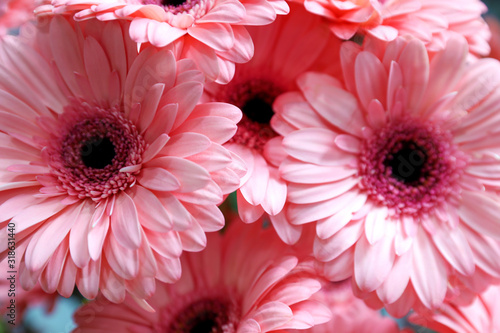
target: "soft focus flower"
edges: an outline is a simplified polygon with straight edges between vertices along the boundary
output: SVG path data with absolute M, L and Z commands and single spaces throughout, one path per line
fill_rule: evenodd
M 424 314 L 414 314 L 409 317 L 413 323 L 427 327 L 442 333 L 480 333 L 489 332 L 493 333 L 500 332 L 500 286 L 492 286 L 476 297 L 470 304 L 444 303 L 437 311 Z
M 473 288 L 500 277 L 500 264 L 497 259 L 500 254 L 500 201 L 498 195 L 500 175 L 500 64 L 494 59 L 484 59 L 471 66 L 466 65 L 467 45 L 464 39 L 457 37 L 449 40 L 446 48 L 429 60 L 424 44 L 420 40 L 398 38 L 378 57 L 350 42 L 343 45 L 341 55 L 345 86 L 339 80 L 323 74 L 307 73 L 298 79 L 299 91 L 278 96 L 275 109 L 278 114 L 295 112 L 297 120 L 293 123 L 282 117 L 276 118 L 277 124 L 273 128 L 284 137 L 283 146 L 288 155 L 280 167 L 281 176 L 288 182 L 288 206 L 286 213 L 288 220 L 297 225 L 316 222 L 315 256 L 326 263 L 326 274 L 335 282 L 354 274 L 356 291 L 374 306 L 386 305 L 389 311 L 401 317 L 412 307 L 436 308 L 444 301 L 449 278 L 453 276 Z
M 489 55 L 488 56 L 492 58 L 499 59 L 500 59 L 500 23 L 497 18 L 496 18 L 492 16 L 487 16 L 486 21 L 490 29 L 491 33 L 491 38 L 489 43 L 490 45 L 491 51 Z
M 291 4 L 291 14 L 281 17 L 269 26 L 248 28 L 257 49 L 255 55 L 250 62 L 237 66 L 234 79 L 228 85 L 209 84 L 205 86 L 205 100 L 227 102 L 238 106 L 243 112 L 243 118 L 238 124 L 238 132 L 225 146 L 243 159 L 248 167 L 248 173 L 242 180 L 242 185 L 237 194 L 239 216 L 247 223 L 255 221 L 265 212 L 269 215 L 274 227 L 285 242 L 294 244 L 300 235 L 301 226 L 292 226 L 285 221 L 281 212 L 286 200 L 286 183 L 279 177 L 278 167 L 284 154 L 281 145 L 281 137 L 270 127 L 270 120 L 274 113 L 272 105 L 276 97 L 283 92 L 297 89 L 295 82 L 297 76 L 312 68 L 319 69 L 341 70 L 334 64 L 339 63 L 340 40 L 330 36 L 327 25 L 318 17 L 307 12 L 297 4 Z
M 480 16 L 488 9 L 480 0 L 354 0 L 294 0 L 304 4 L 305 8 L 311 12 L 324 17 L 330 21 L 330 27 L 333 33 L 341 39 L 348 40 L 358 33 L 384 41 L 392 41 L 398 36 L 410 35 L 423 41 L 430 51 L 438 51 L 443 48 L 450 37 L 457 33 L 466 37 L 469 43 L 471 52 L 476 55 L 487 55 L 489 51 L 488 41 L 489 37 L 489 31 L 487 25 Z
M 327 307 L 316 301 L 308 299 L 319 290 L 324 282 L 316 273 L 313 261 L 296 254 L 277 237 L 272 228 L 262 229 L 261 222 L 246 226 L 238 220 L 234 220 L 224 234 L 208 234 L 208 247 L 201 253 L 185 253 L 182 257 L 183 274 L 180 280 L 174 284 L 162 284 L 158 286 L 155 295 L 143 306 L 152 308 L 154 312 L 144 310 L 135 302 L 129 300 L 121 304 L 112 304 L 99 298 L 78 310 L 75 315 L 75 321 L 78 327 L 74 332 L 107 332 L 111 326 L 116 331 L 124 332 L 128 330 L 136 332 L 226 332 L 270 332 L 289 328 L 305 329 L 326 322 L 331 318 Z
M 1 261 L 0 266 L 0 317 L 4 317 L 6 321 L 13 320 L 17 325 L 21 322 L 27 307 L 43 305 L 49 312 L 54 308 L 58 295 L 57 293 L 53 293 L 49 294 L 44 292 L 38 283 L 31 291 L 26 291 L 22 289 L 17 278 L 17 275 L 14 270 L 9 269 L 6 261 Z
M 0 36 L 7 34 L 8 30 L 19 27 L 22 24 L 34 18 L 33 12 L 36 6 L 36 0 L 0 0 Z
M 326 323 L 312 327 L 305 332 L 310 333 L 368 333 L 372 332 L 383 333 L 396 333 L 400 332 L 397 323 L 389 317 L 383 317 L 380 312 L 369 308 L 362 300 L 355 297 L 352 291 L 351 284 L 351 278 L 340 282 L 325 284 L 319 292 L 313 295 L 312 299 L 316 300 L 327 305 L 332 312 L 332 319 Z
M 1 68 L 0 77 L 1 110 L 0 115 L 0 229 L 2 260 L 7 256 L 7 227 L 14 224 L 16 234 L 16 263 L 22 288 L 31 289 L 38 279 L 44 291 L 71 295 L 75 282 L 84 297 L 94 298 L 100 288 L 105 296 L 116 302 L 124 299 L 126 289 L 141 299 L 154 293 L 155 278 L 165 282 L 175 282 L 181 273 L 179 257 L 183 251 L 201 251 L 206 245 L 205 232 L 222 229 L 225 219 L 217 207 L 224 195 L 237 189 L 242 172 L 239 160 L 222 146 L 236 131 L 236 123 L 242 116 L 236 107 L 221 103 L 197 104 L 203 91 L 203 76 L 189 59 L 177 61 L 169 51 L 147 47 L 138 55 L 136 44 L 127 37 L 128 24 L 121 22 L 102 23 L 96 20 L 81 25 L 61 16 L 53 18 L 47 30 L 34 35 L 33 48 L 14 38 L 6 39 L 0 47 Z
M 140 43 L 148 42 L 158 47 L 162 47 L 175 42 L 172 46 L 180 52 L 180 58 L 188 57 L 194 60 L 198 66 L 207 76 L 211 80 L 215 80 L 220 83 L 226 83 L 230 81 L 234 73 L 235 63 L 243 63 L 249 61 L 254 51 L 251 38 L 244 26 L 251 25 L 265 25 L 274 21 L 277 14 L 287 14 L 289 9 L 287 3 L 283 0 L 166 0 L 162 1 L 156 0 L 53 0 L 54 12 L 59 13 L 75 13 L 75 19 L 80 20 L 95 17 L 101 20 L 111 20 L 120 19 L 131 20 L 130 35 L 133 40 Z M 40 15 L 51 10 L 45 6 L 37 10 Z

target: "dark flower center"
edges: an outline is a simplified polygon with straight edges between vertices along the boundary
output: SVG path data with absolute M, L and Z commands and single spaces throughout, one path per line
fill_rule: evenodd
M 245 102 L 241 109 L 244 114 L 251 120 L 261 124 L 269 124 L 271 119 L 274 114 L 274 112 L 270 103 L 264 99 L 258 96 L 255 96 Z
M 218 299 L 203 299 L 189 305 L 181 311 L 178 314 L 171 323 L 167 330 L 168 333 L 231 333 L 235 332 L 235 320 L 233 311 L 230 303 L 224 302 Z
M 262 151 L 265 144 L 271 139 L 277 135 L 271 127 L 270 122 L 274 114 L 272 106 L 275 99 L 282 91 L 281 87 L 277 86 L 273 81 L 264 79 L 251 79 L 245 80 L 233 81 L 215 97 L 215 101 L 223 101 L 237 106 L 242 110 L 243 116 L 241 120 L 238 124 L 238 131 L 232 139 L 227 143 L 236 143 L 258 151 Z
M 161 3 L 164 6 L 171 6 L 176 7 L 181 5 L 187 1 L 183 0 L 162 0 Z
M 423 149 L 411 141 L 404 141 L 406 142 L 401 142 L 392 149 L 396 152 L 388 154 L 384 162 L 384 165 L 390 168 L 392 177 L 408 185 L 416 184 L 421 178 L 426 176 L 423 171 L 427 160 L 427 156 L 424 149 Z
M 113 159 L 116 154 L 114 145 L 108 137 L 97 137 L 85 142 L 81 147 L 80 150 L 81 159 L 85 166 L 96 169 L 102 169 L 111 164 Z
M 120 171 L 123 167 L 140 165 L 146 144 L 134 124 L 124 117 L 123 113 L 118 108 L 103 109 L 85 104 L 80 104 L 76 102 L 67 108 L 58 121 L 58 125 L 61 129 L 61 133 L 50 142 L 46 157 L 50 159 L 51 172 L 61 183 L 61 189 L 67 190 L 68 194 L 80 198 L 90 198 L 97 201 L 124 190 L 135 183 L 135 176 L 139 171 L 127 172 Z
M 407 121 L 390 124 L 386 128 L 378 129 L 374 136 L 366 140 L 360 156 L 360 166 L 361 185 L 374 200 L 392 209 L 396 215 L 403 214 L 416 215 L 429 211 L 447 199 L 448 195 L 452 192 L 454 184 L 460 176 L 466 163 L 466 157 L 455 147 L 451 133 L 432 124 L 422 124 L 417 121 Z

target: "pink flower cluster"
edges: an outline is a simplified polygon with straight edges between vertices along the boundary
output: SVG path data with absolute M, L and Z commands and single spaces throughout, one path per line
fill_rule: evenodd
M 444 332 L 499 332 L 500 236 L 500 62 L 488 56 L 490 29 L 481 16 L 488 8 L 479 0 L 56 0 L 48 1 L 4 1 L 0 8 L 0 223 L 1 311 L 10 325 L 20 325 L 23 310 L 35 301 L 52 304 L 57 296 L 71 297 L 75 288 L 89 301 L 74 314 L 77 332 L 256 333 L 412 332 L 378 311 L 383 308 L 393 317 L 409 316 L 414 323 Z M 5 33 L 20 25 L 17 36 Z M 13 320 L 10 303 L 18 307 Z

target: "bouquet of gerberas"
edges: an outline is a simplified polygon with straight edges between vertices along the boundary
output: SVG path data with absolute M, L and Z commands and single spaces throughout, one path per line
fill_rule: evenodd
M 480 0 L 67 0 L 41 1 L 14 0 L 1 2 L 1 31 L 20 25 L 19 32 L 0 39 L 0 230 L 1 304 L 8 330 L 21 325 L 23 311 L 32 301 L 53 304 L 57 294 L 69 298 L 76 288 L 89 301 L 74 313 L 76 332 L 246 333 L 255 332 L 385 332 L 413 331 L 380 314 L 381 308 L 394 317 L 409 316 L 411 322 L 443 332 L 500 333 L 500 236 L 500 62 L 488 58 L 490 30 L 481 16 L 487 8 Z

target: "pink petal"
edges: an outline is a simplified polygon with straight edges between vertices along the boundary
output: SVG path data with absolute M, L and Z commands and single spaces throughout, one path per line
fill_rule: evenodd
M 236 124 L 232 121 L 226 118 L 215 116 L 207 116 L 198 118 L 190 119 L 184 122 L 173 134 L 176 134 L 184 132 L 190 132 L 199 133 L 204 135 L 208 137 L 212 141 L 219 144 L 223 144 L 233 137 L 236 132 L 237 128 Z
M 237 201 L 238 213 L 243 222 L 247 223 L 251 223 L 256 221 L 264 212 L 263 208 L 259 205 L 252 205 L 245 199 L 241 193 L 241 191 L 237 191 Z
M 273 7 L 269 3 L 268 1 L 258 0 L 251 1 L 245 1 L 243 4 L 245 7 L 246 14 L 244 19 L 239 24 L 252 25 L 258 25 L 256 26 L 266 25 L 272 23 L 276 18 L 276 13 Z
M 124 192 L 122 192 L 116 196 L 113 212 L 111 216 L 111 229 L 117 241 L 124 247 L 128 249 L 135 250 L 140 246 L 141 238 L 141 228 L 136 206 L 132 198 Z
M 297 83 L 307 100 L 322 117 L 337 128 L 362 138 L 361 130 L 365 125 L 363 120 L 364 118 L 359 107 L 357 100 L 352 94 L 334 85 L 326 79 L 321 74 L 307 73 L 300 76 Z
M 159 47 L 163 47 L 169 44 L 178 39 L 187 33 L 189 31 L 171 26 L 165 22 L 160 22 L 153 20 L 149 20 L 147 27 L 147 38 L 150 43 L 155 46 Z M 137 33 L 144 33 L 144 27 L 140 27 Z M 133 39 L 141 39 L 142 35 L 134 35 Z M 132 25 L 129 30 L 132 31 Z M 131 22 L 138 21 L 136 19 Z
M 96 261 L 100 258 L 103 247 L 104 241 L 108 233 L 110 223 L 110 219 L 107 215 L 100 223 L 96 225 L 91 227 L 88 233 L 88 243 L 89 253 L 92 260 Z
M 141 186 L 138 185 L 133 187 L 129 193 L 135 205 L 140 223 L 144 227 L 150 230 L 162 233 L 172 230 L 173 224 L 167 211 L 155 194 Z
M 377 207 L 368 213 L 365 219 L 365 235 L 369 243 L 373 244 L 380 240 L 384 235 L 387 232 L 386 227 L 388 223 L 395 223 L 392 221 L 387 221 L 388 217 L 388 210 L 386 206 Z
M 388 76 L 384 67 L 380 60 L 372 53 L 365 51 L 358 54 L 355 64 L 355 69 L 357 92 L 360 100 L 365 109 L 368 110 L 370 103 L 374 100 L 378 100 L 385 106 L 386 88 L 387 88 Z
M 289 245 L 293 245 L 300 239 L 302 232 L 302 226 L 293 225 L 287 220 L 286 215 L 284 211 L 276 215 L 269 217 L 274 228 L 276 232 L 280 238 L 284 242 Z
M 117 275 L 125 279 L 132 279 L 136 277 L 139 272 L 139 260 L 138 251 L 135 249 L 130 249 L 130 248 L 121 246 L 117 240 L 113 237 L 109 237 L 109 241 L 105 244 L 104 251 L 106 259 L 110 266 Z
M 462 196 L 462 203 L 458 210 L 459 215 L 461 220 L 476 231 L 498 239 L 500 238 L 500 223 L 498 223 L 498 216 L 500 216 L 500 203 L 484 194 L 467 191 L 463 191 Z
M 172 136 L 165 147 L 161 151 L 162 155 L 169 156 L 175 156 L 183 158 L 199 153 L 207 149 L 210 145 L 211 141 L 204 135 L 196 133 L 183 133 Z
M 279 213 L 282 209 L 285 203 L 287 196 L 287 187 L 285 182 L 279 178 L 278 168 L 269 167 L 269 179 L 267 183 L 266 194 L 267 194 L 261 204 L 263 208 L 267 213 L 271 215 L 275 215 Z
M 354 155 L 345 152 L 341 150 L 334 145 L 334 141 L 336 137 L 335 133 L 326 129 L 318 128 L 307 128 L 293 132 L 285 137 L 283 140 L 283 147 L 289 155 L 305 162 L 321 165 L 334 166 L 344 165 L 354 163 L 355 159 Z
M 197 252 L 201 251 L 206 247 L 207 241 L 205 233 L 201 227 L 197 222 L 194 222 L 189 228 L 180 232 L 180 235 L 182 247 L 183 250 L 193 252 Z
M 33 273 L 42 269 L 59 245 L 67 235 L 83 209 L 84 203 L 79 204 L 81 205 L 74 205 L 66 208 L 62 213 L 50 218 L 36 234 L 27 247 L 25 255 L 26 265 Z
M 398 62 L 402 70 L 404 86 L 408 95 L 407 107 L 408 107 L 414 110 L 418 110 L 429 81 L 429 62 L 427 52 L 422 42 L 417 40 L 411 40 L 403 51 Z
M 417 295 L 424 305 L 429 309 L 433 309 L 441 305 L 445 297 L 447 285 L 447 276 L 445 263 L 433 245 L 423 228 L 419 228 L 418 233 L 413 246 L 413 266 L 411 272 L 411 280 Z
M 146 237 L 150 246 L 155 252 L 163 257 L 173 259 L 179 258 L 182 253 L 182 246 L 180 237 L 178 232 L 170 231 L 172 232 L 164 233 L 150 232 L 146 230 Z
M 336 258 L 353 246 L 360 238 L 363 232 L 363 220 L 358 220 L 356 221 L 352 221 L 331 237 L 324 240 L 319 238 L 315 238 L 314 243 L 314 254 L 317 259 L 321 261 L 330 261 Z
M 252 152 L 254 158 L 253 159 L 254 164 L 252 169 L 253 169 L 249 179 L 243 185 L 240 189 L 243 196 L 250 204 L 255 205 L 260 205 L 263 201 L 265 197 L 266 193 L 267 186 L 269 179 L 269 169 L 267 163 L 261 155 L 255 152 Z
M 70 233 L 69 242 L 69 246 L 71 257 L 78 268 L 82 268 L 88 264 L 90 257 L 87 239 L 88 232 L 91 225 L 91 217 L 95 210 L 94 203 L 90 201 L 83 201 L 84 205 L 82 206 L 82 210 L 75 221 Z
M 180 188 L 181 184 L 179 180 L 171 173 L 163 168 L 157 167 L 146 167 L 141 170 L 141 174 L 137 178 L 138 182 L 145 187 L 152 190 L 163 191 L 174 191 Z
M 359 183 L 359 180 L 353 177 L 350 177 L 336 182 L 320 184 L 312 186 L 308 184 L 298 184 L 292 183 L 288 185 L 288 200 L 293 203 L 300 204 L 306 204 L 318 202 L 335 198 L 344 194 L 350 190 Z
M 394 303 L 396 301 L 402 296 L 409 282 L 412 265 L 412 252 L 410 251 L 403 255 L 396 258 L 393 266 L 389 274 L 381 286 L 377 290 L 377 294 L 381 301 L 388 304 Z
M 215 6 L 207 13 L 196 21 L 198 25 L 198 23 L 216 22 L 229 23 L 237 23 L 246 15 L 245 8 L 240 2 L 232 0 L 224 0 L 222 1 L 217 1 Z
M 303 184 L 318 184 L 320 183 L 337 181 L 355 175 L 358 169 L 347 166 L 321 166 L 313 164 L 300 163 L 293 159 L 287 158 L 280 164 L 280 173 L 282 178 L 291 182 Z
M 365 237 L 361 237 L 360 241 L 357 243 L 355 251 L 355 258 L 354 275 L 357 284 L 362 291 L 371 292 L 380 286 L 388 276 L 393 266 L 395 258 L 395 253 L 393 240 L 394 238 L 394 231 L 389 229 L 384 236 L 384 237 L 374 244 L 370 244 Z
M 460 273 L 467 276 L 471 275 L 474 272 L 475 266 L 473 253 L 465 236 L 458 227 L 450 228 L 445 224 L 442 224 L 432 235 L 432 240 L 445 259 Z
M 167 172 L 166 174 L 172 175 L 174 179 L 178 181 L 180 186 L 175 191 L 182 193 L 187 192 L 191 192 L 205 187 L 211 179 L 211 177 L 207 170 L 197 164 L 186 159 L 172 156 L 173 157 L 163 157 L 157 158 L 148 163 L 147 166 L 153 168 L 146 168 L 151 169 L 163 170 Z M 157 182 L 163 177 L 159 173 Z M 155 190 L 166 191 L 160 187 L 159 187 Z M 141 178 L 141 185 L 143 182 Z
M 190 36 L 196 39 L 202 43 L 207 45 L 217 51 L 226 51 L 233 47 L 234 43 L 234 35 L 232 29 L 230 25 L 226 23 L 220 23 L 217 22 L 213 23 L 204 23 L 197 25 L 192 26 L 187 30 Z
M 345 205 L 354 201 L 366 201 L 366 194 L 359 193 L 357 190 L 353 190 L 332 199 L 316 203 L 295 205 L 291 203 L 287 211 L 287 215 L 292 224 L 302 224 L 328 217 L 340 211 Z

